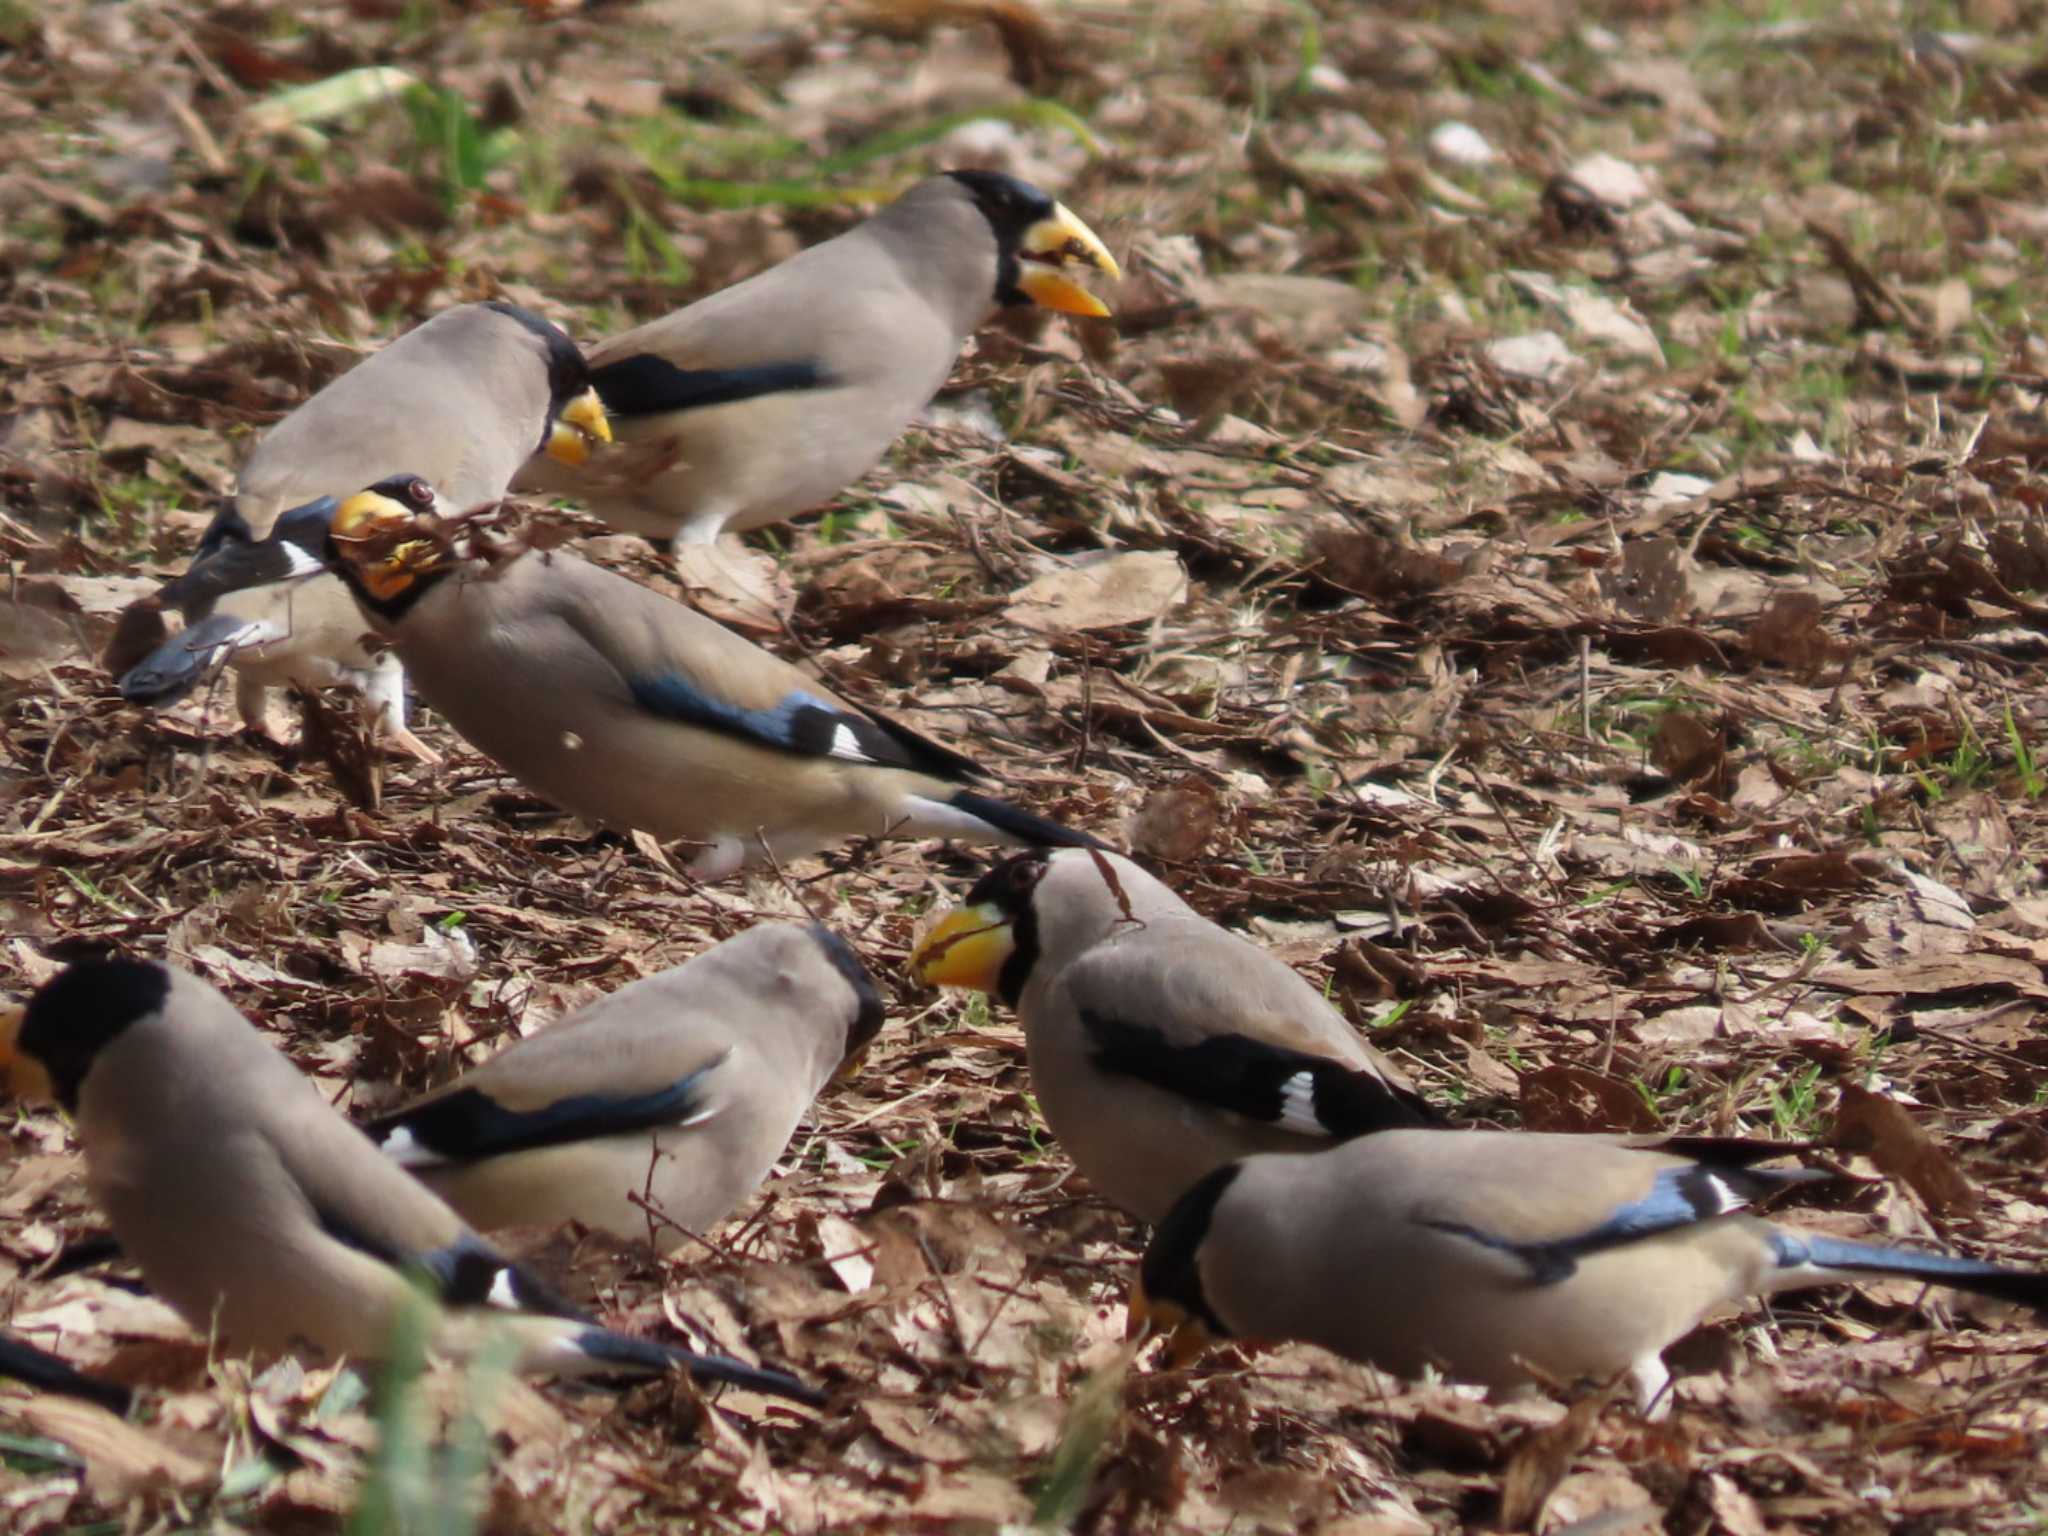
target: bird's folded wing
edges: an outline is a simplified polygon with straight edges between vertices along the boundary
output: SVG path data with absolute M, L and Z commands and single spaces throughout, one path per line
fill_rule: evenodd
M 465 1086 L 424 1100 L 364 1127 L 385 1153 L 407 1168 L 474 1160 L 576 1141 L 699 1122 L 713 1112 L 712 1080 L 726 1058 L 722 1055 L 708 1065 L 672 1081 L 640 1091 L 590 1092 L 572 1094 L 522 1108 L 502 1102 L 485 1087 Z
M 1739 1211 L 1775 1192 L 1833 1176 L 1823 1170 L 1793 1169 L 1773 1170 L 1661 1160 L 1663 1167 L 1609 1163 L 1607 1178 L 1596 1163 L 1568 1169 L 1546 1169 L 1539 1155 L 1521 1169 L 1521 1198 L 1513 1202 L 1512 1219 L 1503 1220 L 1506 1192 L 1497 1181 L 1485 1186 L 1468 1183 L 1416 1208 L 1410 1217 L 1416 1224 L 1454 1235 L 1518 1260 L 1536 1283 L 1552 1283 L 1571 1274 L 1581 1258 L 1687 1228 Z
M 624 355 L 593 369 L 590 377 L 608 412 L 619 418 L 630 419 L 703 409 L 769 396 L 829 388 L 838 380 L 814 359 L 796 359 L 729 366 L 688 367 L 650 351 Z
M 1344 1139 L 1378 1130 L 1426 1123 L 1431 1117 L 1426 1105 L 1412 1093 L 1371 1072 L 1236 1033 L 1209 1034 L 1197 1040 L 1176 1042 L 1166 1029 L 1125 1013 L 1114 1014 L 1083 1006 L 1079 1015 L 1098 1070 L 1138 1080 L 1203 1104 L 1302 1135 Z
M 846 706 L 796 669 L 688 607 L 623 578 L 597 586 L 585 575 L 575 601 L 565 592 L 557 595 L 557 612 L 573 631 L 616 670 L 638 708 L 651 715 L 798 756 L 914 770 L 953 781 L 980 776 L 972 761 L 890 720 Z
M 190 569 L 161 588 L 157 598 L 163 606 L 176 608 L 190 617 L 202 616 L 223 596 L 249 588 L 313 575 L 323 569 L 322 562 L 287 540 L 268 539 L 257 542 L 227 541 L 211 553 L 196 558 Z

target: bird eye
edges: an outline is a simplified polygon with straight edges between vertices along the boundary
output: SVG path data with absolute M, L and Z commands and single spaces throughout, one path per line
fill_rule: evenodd
M 422 479 L 414 478 L 406 486 L 406 495 L 413 504 L 422 508 L 431 508 L 435 499 L 435 492 L 432 486 Z

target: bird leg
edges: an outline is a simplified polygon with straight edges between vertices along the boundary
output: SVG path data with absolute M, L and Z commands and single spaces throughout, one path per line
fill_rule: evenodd
M 1658 1422 L 1668 1417 L 1672 1409 L 1671 1378 L 1659 1352 L 1651 1351 L 1638 1358 L 1631 1366 L 1628 1374 L 1636 1396 L 1637 1407 L 1649 1422 Z
M 411 756 L 427 766 L 436 767 L 443 763 L 442 756 L 415 736 L 407 727 L 404 692 L 404 671 L 390 652 L 379 657 L 376 667 L 360 682 L 372 714 L 372 735 L 380 738 L 388 749 Z
M 266 683 L 246 673 L 237 673 L 235 684 L 235 697 L 237 709 L 247 730 L 258 738 L 276 744 L 281 744 L 281 739 L 273 734 L 270 728 L 267 704 L 270 689 Z

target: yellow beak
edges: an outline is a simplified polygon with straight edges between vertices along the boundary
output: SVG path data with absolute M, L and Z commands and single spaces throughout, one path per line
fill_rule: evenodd
M 415 539 L 393 542 L 395 535 L 414 526 L 414 514 L 399 502 L 371 489 L 347 497 L 340 505 L 331 524 L 331 537 L 368 591 L 379 600 L 393 599 L 412 585 L 416 576 L 439 562 L 440 552 L 431 541 Z
M 0 1069 L 10 1093 L 15 1097 L 26 1100 L 47 1100 L 54 1097 L 53 1086 L 42 1064 L 19 1052 L 18 1039 L 26 1010 L 17 1004 L 0 1008 Z
M 1141 1278 L 1134 1278 L 1127 1304 L 1126 1341 L 1136 1338 L 1143 1334 L 1166 1335 L 1168 1340 L 1164 1359 L 1169 1367 L 1178 1369 L 1193 1364 L 1209 1347 L 1213 1339 L 1204 1324 L 1175 1303 L 1163 1301 L 1155 1302 L 1146 1295 Z
M 1007 917 L 991 903 L 953 910 L 921 940 L 911 956 L 911 971 L 929 985 L 958 987 L 994 993 L 1004 964 L 1014 950 L 1014 935 Z
M 545 450 L 547 456 L 570 466 L 581 466 L 588 460 L 593 442 L 611 443 L 613 436 L 604 406 L 595 388 L 590 387 L 565 405 L 553 423 Z
M 1065 313 L 1098 318 L 1111 314 L 1107 305 L 1058 268 L 1086 268 L 1101 273 L 1113 281 L 1121 277 L 1120 268 L 1098 235 L 1062 205 L 1056 204 L 1052 213 L 1027 229 L 1019 246 L 1019 255 L 1025 264 L 1017 285 L 1035 304 Z

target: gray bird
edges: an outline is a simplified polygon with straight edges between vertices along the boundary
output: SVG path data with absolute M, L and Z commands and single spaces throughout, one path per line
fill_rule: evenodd
M 755 926 L 681 965 L 632 984 L 506 1050 L 439 1090 L 365 1126 L 382 1151 L 411 1171 L 478 1229 L 561 1223 L 573 1218 L 626 1238 L 649 1237 L 665 1252 L 718 1223 L 760 1186 L 819 1091 L 871 1041 L 883 1022 L 883 1004 L 860 960 L 844 940 L 818 924 L 770 923 Z M 656 1223 L 635 1198 L 643 1196 L 667 1221 Z
M 1262 948 L 1200 917 L 1166 886 L 1124 857 L 1088 850 L 1022 854 L 994 867 L 916 948 L 911 965 L 928 983 L 992 992 L 1014 1007 L 1024 1030 L 1031 1081 L 1048 1126 L 1083 1175 L 1107 1198 L 1142 1220 L 1157 1221 L 1186 1189 L 1218 1165 L 1260 1150 L 1304 1151 L 1364 1132 L 1426 1123 L 1434 1117 L 1412 1087 L 1304 978 Z
M 422 475 L 453 507 L 464 508 L 501 497 L 515 472 L 534 452 L 578 464 L 610 431 L 580 352 L 561 330 L 531 311 L 495 302 L 459 306 L 436 315 L 331 382 L 267 432 L 242 469 L 236 494 L 206 530 L 190 568 L 155 594 L 156 605 L 181 612 L 186 625 L 122 675 L 120 689 L 132 701 L 161 707 L 185 695 L 224 660 L 235 668 L 237 707 L 251 728 L 264 730 L 266 693 L 272 686 L 357 683 L 371 699 L 374 718 L 395 744 L 431 761 L 434 755 L 405 729 L 404 675 L 396 659 L 363 647 L 364 626 L 340 583 L 294 563 L 292 545 L 267 536 L 282 510 L 327 495 L 344 495 L 399 465 Z
M 1044 192 L 1012 177 L 984 172 L 954 172 L 926 180 L 856 227 L 745 281 L 590 348 L 592 375 L 619 439 L 578 470 L 536 460 L 520 475 L 519 488 L 573 497 L 620 529 L 681 545 L 712 542 L 722 530 L 742 531 L 790 518 L 828 500 L 868 471 L 943 385 L 966 339 L 1000 307 L 1034 305 L 1078 315 L 1106 316 L 1108 309 L 1067 274 L 1079 268 L 1119 277 L 1117 263 L 1093 231 Z
M 949 837 L 1027 845 L 1094 845 L 1093 838 L 962 786 L 981 775 L 972 761 L 882 716 L 850 706 L 803 673 L 680 602 L 561 551 L 519 550 L 492 558 L 468 558 L 434 518 L 415 515 L 432 492 L 402 475 L 348 498 L 337 511 L 303 508 L 286 518 L 306 547 L 325 534 L 325 555 L 349 582 L 368 621 L 389 638 L 421 694 L 461 735 L 543 796 L 589 820 L 703 846 L 692 867 L 698 879 L 719 879 L 766 852 L 783 861 L 852 836 Z
M 1743 1215 L 1744 1207 L 1776 1191 L 1830 1175 L 1811 1169 L 1772 1170 L 1624 1147 L 1592 1137 L 1476 1130 L 1392 1130 L 1305 1155 L 1259 1155 L 1219 1168 L 1189 1190 L 1160 1225 L 1143 1259 L 1131 1302 L 1131 1326 L 1175 1332 L 1174 1358 L 1184 1363 L 1211 1337 L 1307 1341 L 1405 1377 L 1432 1365 L 1451 1377 L 1505 1390 L 1629 1374 L 1639 1409 L 1662 1416 L 1668 1374 L 1660 1355 L 1715 1307 L 1774 1292 L 1887 1276 L 1939 1284 L 2040 1308 L 2048 1305 L 2048 1275 L 1945 1255 L 1845 1241 Z
M 486 1313 L 515 1341 L 522 1371 L 577 1375 L 661 1372 L 674 1363 L 700 1377 L 809 1401 L 816 1395 L 786 1375 L 611 1332 L 595 1325 L 484 1241 L 435 1195 L 388 1160 L 209 984 L 157 963 L 109 959 L 77 962 L 38 989 L 0 1050 L 17 1095 L 52 1098 L 71 1115 L 85 1157 L 87 1186 L 151 1288 L 201 1332 L 217 1329 L 240 1349 L 270 1352 L 308 1347 L 333 1355 L 378 1358 L 389 1348 L 418 1276 L 447 1306 L 442 1342 L 472 1347 Z

